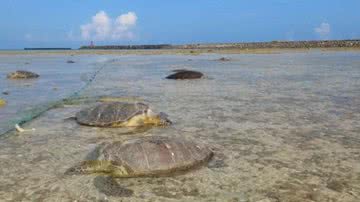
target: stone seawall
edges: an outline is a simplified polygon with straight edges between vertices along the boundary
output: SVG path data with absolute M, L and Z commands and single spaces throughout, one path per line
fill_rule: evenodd
M 288 49 L 295 48 L 340 48 L 338 47 L 359 48 L 360 46 L 360 40 L 330 40 L 326 41 L 282 41 L 262 42 L 240 43 L 235 43 L 213 44 L 198 44 L 182 45 L 176 46 L 176 48 L 183 49 L 233 49 L 231 48 L 238 49 L 252 49 L 275 48 L 290 48 Z
M 125 50 L 142 49 L 170 49 L 172 46 L 168 44 L 160 44 L 156 45 L 113 45 L 95 46 L 81 46 L 80 49 L 92 49 L 109 50 Z
M 153 45 L 118 45 L 96 46 L 83 46 L 79 49 L 87 49 L 110 50 L 121 50 L 144 49 L 258 49 L 275 48 L 279 49 L 284 48 L 284 49 L 299 48 L 339 48 L 343 47 L 348 48 L 360 48 L 360 40 L 328 40 L 324 41 L 283 41 L 261 42 L 237 43 L 227 43 L 205 44 L 198 44 L 176 45 L 165 44 Z

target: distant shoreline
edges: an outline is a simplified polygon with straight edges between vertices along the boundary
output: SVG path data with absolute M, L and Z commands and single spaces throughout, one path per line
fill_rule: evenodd
M 344 47 L 339 48 L 293 48 L 289 49 L 281 48 L 282 49 L 276 48 L 242 49 L 231 48 L 233 49 L 174 49 L 140 50 L 71 50 L 55 51 L 57 50 L 47 51 L 43 50 L 39 51 L 10 50 L 0 50 L 0 56 L 21 55 L 66 55 L 70 56 L 83 55 L 187 55 L 194 56 L 202 54 L 271 54 L 294 53 L 324 52 L 360 52 L 360 47 L 350 48 Z
M 260 42 L 231 43 L 198 44 L 194 44 L 176 45 L 166 44 L 144 45 L 115 45 L 93 46 L 81 46 L 79 50 L 143 50 L 150 49 L 154 50 L 159 49 L 261 49 L 276 48 L 280 49 L 284 48 L 288 49 L 295 48 L 344 48 L 342 47 L 351 48 L 360 48 L 360 40 L 325 40 L 319 41 L 313 40 L 315 41 L 282 41 Z
M 164 44 L 152 45 L 139 45 L 117 46 L 94 46 L 90 48 L 83 46 L 79 49 L 65 49 L 67 50 L 53 48 L 47 49 L 17 50 L 0 50 L 0 55 L 50 55 L 59 54 L 72 56 L 73 55 L 104 55 L 108 54 L 115 55 L 187 55 L 210 54 L 214 53 L 219 54 L 273 54 L 297 52 L 328 51 L 360 51 L 360 40 L 330 40 L 326 41 L 283 41 L 261 42 L 239 43 L 225 43 L 203 44 L 171 45 Z
M 73 50 L 70 48 L 24 48 L 24 50 Z

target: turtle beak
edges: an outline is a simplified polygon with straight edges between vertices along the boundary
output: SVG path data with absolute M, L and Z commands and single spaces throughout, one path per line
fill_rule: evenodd
M 160 112 L 158 115 L 160 120 L 160 124 L 163 125 L 170 125 L 173 123 L 168 119 L 168 115 L 166 113 Z

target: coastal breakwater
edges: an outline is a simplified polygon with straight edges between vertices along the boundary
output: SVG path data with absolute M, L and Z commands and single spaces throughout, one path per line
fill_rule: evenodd
M 260 42 L 232 43 L 225 43 L 203 44 L 197 44 L 175 45 L 166 44 L 152 45 L 117 45 L 95 46 L 83 46 L 79 49 L 88 49 L 111 50 L 120 50 L 143 49 L 273 49 L 284 49 L 307 48 L 360 48 L 360 40 L 323 40 L 321 41 L 282 41 Z
M 80 49 L 88 49 L 105 50 L 128 50 L 145 49 L 169 49 L 173 48 L 173 46 L 169 44 L 158 44 L 156 45 L 113 45 L 95 46 L 81 46 Z
M 24 50 L 73 50 L 70 48 L 24 48 Z

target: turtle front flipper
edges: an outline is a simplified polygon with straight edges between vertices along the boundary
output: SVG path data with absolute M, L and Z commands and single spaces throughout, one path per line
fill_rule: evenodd
M 123 197 L 129 197 L 133 195 L 134 193 L 134 191 L 125 187 L 121 186 L 113 177 L 107 176 L 97 176 L 94 180 L 94 185 L 98 190 L 100 192 L 106 195 L 106 196 Z
M 137 175 L 137 173 L 129 166 L 125 163 L 123 162 L 119 162 L 113 161 L 109 167 L 108 165 L 108 174 L 113 177 L 118 178 L 124 178 L 133 177 Z
M 110 171 L 112 169 L 108 169 L 111 167 L 111 162 L 107 161 L 91 160 L 87 160 L 89 161 L 84 161 L 66 170 L 65 175 L 78 175 L 96 173 L 106 173 Z
M 144 133 L 152 129 L 154 127 L 152 127 L 148 125 L 144 125 L 142 126 L 132 127 L 128 127 L 128 130 L 127 128 L 126 132 L 121 133 L 121 135 L 132 135 Z

